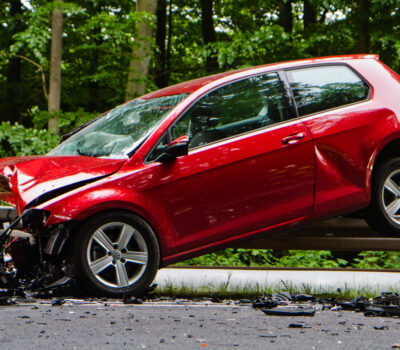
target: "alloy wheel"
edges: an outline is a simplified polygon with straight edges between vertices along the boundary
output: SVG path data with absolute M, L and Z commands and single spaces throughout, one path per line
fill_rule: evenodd
M 101 226 L 95 231 L 89 240 L 87 248 L 87 261 L 90 271 L 96 279 L 106 286 L 114 288 L 122 288 L 130 286 L 140 279 L 144 272 L 148 264 L 148 248 L 145 240 L 141 232 L 129 224 L 121 222 L 112 222 Z
M 400 170 L 396 170 L 389 174 L 385 181 L 383 185 L 382 194 L 382 202 L 385 212 L 390 219 L 396 224 L 400 224 Z

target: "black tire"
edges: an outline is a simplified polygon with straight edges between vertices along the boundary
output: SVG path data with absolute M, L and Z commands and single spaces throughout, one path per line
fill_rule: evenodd
M 90 292 L 96 295 L 102 295 L 114 297 L 121 297 L 125 295 L 142 296 L 153 281 L 159 267 L 160 255 L 158 241 L 151 227 L 141 218 L 127 211 L 116 210 L 99 214 L 90 218 L 84 222 L 75 236 L 74 257 L 78 278 L 78 282 Z
M 394 158 L 388 160 L 381 164 L 374 175 L 371 186 L 371 203 L 366 214 L 366 220 L 370 227 L 376 231 L 383 234 L 400 236 L 400 158 Z

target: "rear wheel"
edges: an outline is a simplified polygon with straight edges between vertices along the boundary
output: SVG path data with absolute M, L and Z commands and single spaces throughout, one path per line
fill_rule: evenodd
M 142 295 L 153 280 L 159 266 L 160 256 L 158 242 L 152 229 L 144 220 L 128 212 L 122 211 L 112 211 L 95 216 L 87 220 L 77 234 L 75 244 L 75 258 L 80 282 L 88 289 L 96 294 L 117 297 L 125 295 L 133 295 L 138 296 Z
M 395 158 L 387 161 L 380 166 L 377 170 L 376 175 L 373 180 L 371 191 L 371 204 L 366 216 L 367 223 L 375 230 L 383 234 L 396 235 L 400 235 L 400 158 Z

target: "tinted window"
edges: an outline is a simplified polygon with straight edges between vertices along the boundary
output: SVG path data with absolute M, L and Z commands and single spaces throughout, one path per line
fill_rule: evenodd
M 361 101 L 368 97 L 369 87 L 364 81 L 349 68 L 345 66 L 325 66 L 321 67 L 306 68 L 287 71 L 288 78 L 294 95 L 300 117 L 302 116 Z
M 287 114 L 282 92 L 282 84 L 276 72 L 271 74 L 253 77 L 230 84 L 213 91 L 204 97 L 194 105 L 186 115 L 172 128 L 172 139 L 185 135 L 189 135 L 190 139 L 190 148 L 196 147 L 260 128 L 287 120 Z

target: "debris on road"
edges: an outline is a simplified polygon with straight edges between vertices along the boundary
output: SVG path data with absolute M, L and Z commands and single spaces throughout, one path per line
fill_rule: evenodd
M 290 328 L 303 328 L 304 326 L 303 324 L 297 323 L 292 323 L 287 326 Z
M 130 298 L 126 295 L 124 295 L 123 298 L 123 303 L 126 304 L 143 304 L 143 300 L 138 298 L 132 297 L 134 298 Z
M 334 311 L 348 310 L 358 312 L 364 312 L 364 316 L 396 317 L 400 317 L 400 297 L 397 293 L 385 292 L 378 296 L 369 299 L 363 296 L 359 296 L 349 301 L 340 301 L 333 298 L 327 299 L 318 299 L 311 295 L 298 293 L 292 294 L 286 292 L 282 293 L 274 293 L 270 296 L 265 295 L 261 298 L 255 300 L 252 304 L 253 308 L 258 308 L 267 315 L 274 316 L 314 316 L 315 311 L 327 309 Z M 314 303 L 307 306 L 313 310 L 305 310 L 303 305 L 294 305 L 304 302 Z M 315 302 L 323 306 L 321 308 L 315 307 Z
M 57 299 L 53 299 L 51 304 L 53 305 L 51 306 L 60 306 L 64 304 L 66 302 L 64 298 L 55 298 Z
M 316 309 L 312 308 L 313 309 L 303 309 L 300 307 L 277 307 L 279 308 L 269 309 L 261 309 L 261 311 L 270 316 L 304 316 L 311 317 L 315 315 Z
M 272 298 L 265 296 L 261 297 L 263 298 L 258 299 L 252 303 L 253 307 L 256 308 L 263 308 L 270 309 L 278 306 L 278 302 L 276 300 L 272 300 Z

